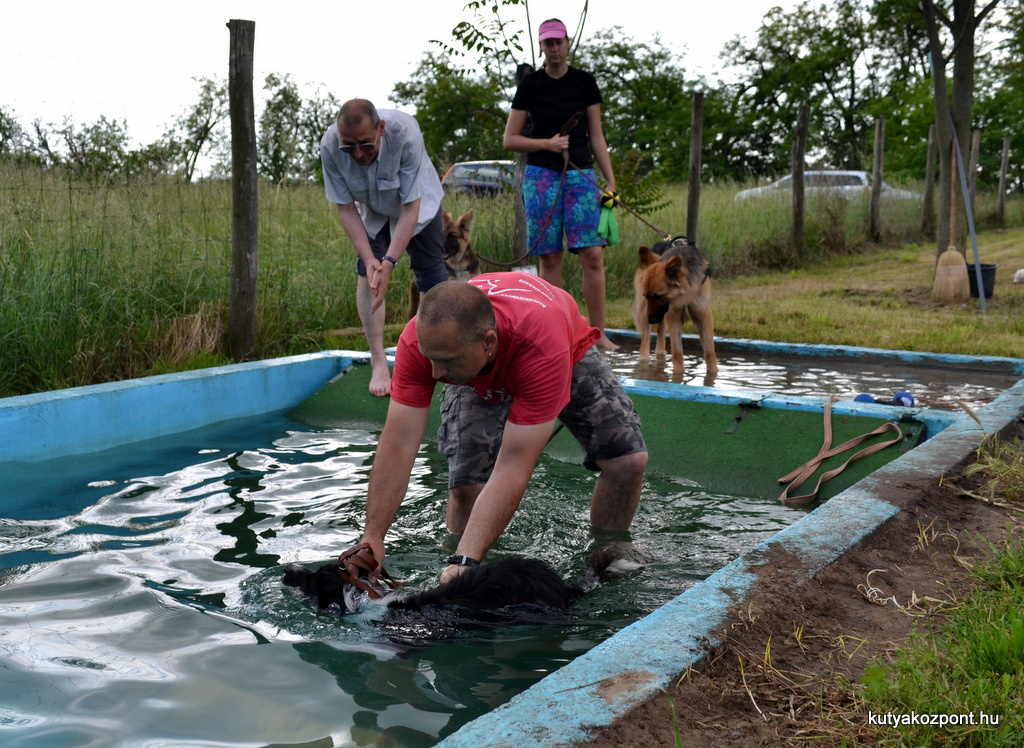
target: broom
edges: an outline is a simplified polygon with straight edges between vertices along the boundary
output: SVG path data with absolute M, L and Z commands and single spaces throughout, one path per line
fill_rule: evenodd
M 970 288 L 965 259 L 955 247 L 955 227 L 956 163 L 952 156 L 950 160 L 951 184 L 950 209 L 950 235 L 948 248 L 938 258 L 934 283 L 931 297 L 933 302 L 945 304 L 968 303 L 970 296 Z M 955 147 L 955 141 L 951 146 Z

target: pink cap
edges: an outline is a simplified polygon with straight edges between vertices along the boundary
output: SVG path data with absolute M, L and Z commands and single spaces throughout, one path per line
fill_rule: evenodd
M 543 41 L 549 39 L 562 39 L 568 36 L 566 27 L 561 21 L 555 20 L 543 22 L 540 27 L 538 40 Z

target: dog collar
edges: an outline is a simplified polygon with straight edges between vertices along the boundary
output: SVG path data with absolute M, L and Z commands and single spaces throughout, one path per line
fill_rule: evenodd
M 448 565 L 467 566 L 480 566 L 480 561 L 464 555 L 454 555 L 448 558 L 447 563 Z

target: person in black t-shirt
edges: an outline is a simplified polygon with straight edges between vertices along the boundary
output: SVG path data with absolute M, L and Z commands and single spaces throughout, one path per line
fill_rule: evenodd
M 583 273 L 583 292 L 590 323 L 603 332 L 597 346 L 605 351 L 617 347 L 604 335 L 605 312 L 605 279 L 603 248 L 606 243 L 597 232 L 603 191 L 597 186 L 595 163 L 605 178 L 607 196 L 615 192 L 615 179 L 601 124 L 601 94 L 593 75 L 568 65 L 570 43 L 564 23 L 551 18 L 540 25 L 539 39 L 546 64 L 542 69 L 526 76 L 519 84 L 506 125 L 503 142 L 506 149 L 527 154 L 527 165 L 523 181 L 523 195 L 527 216 L 529 246 L 538 258 L 540 277 L 558 287 L 562 285 L 563 234 L 570 252 L 580 257 Z M 582 117 L 565 135 L 560 133 L 577 113 Z M 529 134 L 525 134 L 528 118 L 530 125 Z

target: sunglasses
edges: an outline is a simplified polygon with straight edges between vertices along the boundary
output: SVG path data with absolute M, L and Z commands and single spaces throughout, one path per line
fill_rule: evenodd
M 370 152 L 376 147 L 379 140 L 380 130 L 378 129 L 376 138 L 372 142 L 368 141 L 352 144 L 343 144 L 338 147 L 343 152 L 352 155 L 358 150 L 361 152 Z

